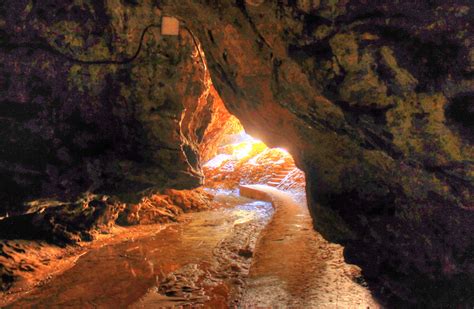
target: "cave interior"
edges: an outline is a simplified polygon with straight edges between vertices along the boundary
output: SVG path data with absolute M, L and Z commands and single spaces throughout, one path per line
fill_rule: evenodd
M 474 63 L 472 0 L 437 1 L 315 0 L 280 1 L 260 0 L 217 1 L 87 0 L 55 1 L 7 0 L 0 3 L 0 257 L 0 306 L 9 308 L 65 306 L 142 307 L 200 306 L 211 307 L 257 306 L 276 307 L 444 307 L 471 308 L 474 304 L 474 102 L 473 77 Z

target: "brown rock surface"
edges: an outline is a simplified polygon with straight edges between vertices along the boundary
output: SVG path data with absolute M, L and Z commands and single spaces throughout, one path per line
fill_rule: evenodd
M 115 222 L 120 212 L 122 212 L 125 206 L 124 204 L 107 196 L 103 196 L 87 194 L 73 203 L 64 203 L 48 200 L 35 202 L 30 208 L 30 212 L 22 215 L 3 218 L 0 222 L 0 239 L 19 239 L 46 240 L 60 245 L 73 244 L 83 241 L 89 241 L 94 239 L 94 234 L 99 233 L 106 233 Z
M 211 121 L 218 127 L 216 114 L 224 121 L 229 117 L 211 84 L 203 61 L 198 50 L 198 42 L 183 28 L 179 37 L 162 36 L 160 32 L 161 10 L 149 2 L 137 7 L 131 2 L 126 4 L 98 1 L 58 3 L 54 1 L 35 3 L 31 1 L 8 1 L 0 3 L 0 96 L 1 125 L 0 134 L 0 175 L 1 197 L 0 215 L 21 213 L 27 210 L 23 203 L 39 198 L 52 198 L 71 201 L 86 191 L 120 195 L 124 200 L 138 202 L 142 190 L 153 188 L 193 188 L 199 186 L 202 180 L 199 151 L 205 152 L 201 144 L 205 133 L 209 134 L 208 142 L 220 135 L 212 131 Z
M 141 199 L 139 203 L 126 205 L 106 196 L 86 195 L 74 203 L 64 204 L 53 201 L 44 201 L 29 208 L 32 212 L 24 215 L 8 217 L 0 220 L 0 291 L 7 291 L 16 283 L 38 282 L 38 278 L 51 277 L 51 270 L 60 269 L 63 257 L 73 257 L 82 253 L 81 248 L 86 247 L 85 243 L 99 239 L 100 235 L 112 233 L 116 236 L 116 224 L 124 226 L 176 222 L 180 214 L 187 212 L 209 209 L 214 196 L 201 188 L 191 190 L 178 190 L 170 189 L 164 190 L 163 194 L 152 194 Z M 155 226 L 156 232 L 161 228 Z M 21 289 L 17 284 L 16 289 Z
M 139 203 L 135 204 L 127 205 L 126 209 L 121 213 L 118 219 L 118 223 L 122 225 L 147 224 L 162 223 L 172 221 L 177 221 L 179 215 L 186 212 L 208 209 L 213 196 L 201 188 L 193 190 L 179 190 L 167 189 L 161 194 L 154 194 L 143 198 Z

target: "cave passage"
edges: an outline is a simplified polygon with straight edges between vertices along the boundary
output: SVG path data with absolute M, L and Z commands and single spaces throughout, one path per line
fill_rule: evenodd
M 257 184 L 266 185 L 277 188 L 281 190 L 290 191 L 301 199 L 305 199 L 305 177 L 304 172 L 297 168 L 291 155 L 284 148 L 270 148 L 263 142 L 246 133 L 239 121 L 234 116 L 229 119 L 232 129 L 229 133 L 222 136 L 216 148 L 216 155 L 203 165 L 204 181 L 204 186 L 209 188 L 220 189 L 236 189 L 242 185 L 252 185 Z
M 348 264 L 344 260 L 342 246 L 326 241 L 313 227 L 312 220 L 307 205 L 305 186 L 306 180 L 304 172 L 297 168 L 291 154 L 283 148 L 270 148 L 264 142 L 247 134 L 237 118 L 231 116 L 224 127 L 229 128 L 219 141 L 213 157 L 203 164 L 204 186 L 226 196 L 231 196 L 237 193 L 242 197 L 271 202 L 273 209 L 272 217 L 258 235 L 246 235 L 246 237 L 256 237 L 255 244 L 239 249 L 239 253 L 251 258 L 250 267 L 243 277 L 243 283 L 232 297 L 236 304 L 246 307 L 263 306 L 267 307 L 284 306 L 308 308 L 334 306 L 378 308 L 379 305 L 365 285 L 365 281 L 358 267 Z
M 82 253 L 71 247 L 60 249 L 50 244 L 38 249 L 35 242 L 22 244 L 7 243 L 17 252 L 18 259 L 28 256 L 28 264 L 35 265 L 38 275 L 27 278 L 33 282 L 49 274 L 52 268 L 38 264 L 51 260 L 67 260 L 56 268 L 57 276 L 38 286 L 25 296 L 6 296 L 0 303 L 18 307 L 59 307 L 65 305 L 76 307 L 121 307 L 140 308 L 202 305 L 206 307 L 247 306 L 283 307 L 360 306 L 379 306 L 365 285 L 359 268 L 344 262 L 342 246 L 326 241 L 315 229 L 307 206 L 305 173 L 297 167 L 291 154 L 285 149 L 268 147 L 264 142 L 248 134 L 238 119 L 230 113 L 212 84 L 210 73 L 204 70 L 204 94 L 187 109 L 178 112 L 180 139 L 167 140 L 168 135 L 161 136 L 161 127 L 157 131 L 158 143 L 181 144 L 180 168 L 188 167 L 191 173 L 181 173 L 191 177 L 169 182 L 167 186 L 186 188 L 190 190 L 167 189 L 145 194 L 141 200 L 123 205 L 114 204 L 102 213 L 108 225 L 97 219 L 97 226 L 91 226 L 90 238 L 97 240 Z M 72 234 L 57 236 L 57 221 L 71 229 L 82 230 L 84 218 L 79 217 L 64 223 L 55 218 L 65 217 L 61 210 L 69 211 L 67 205 L 59 207 L 51 223 L 53 232 L 46 230 L 45 235 L 52 234 L 53 242 L 69 242 Z M 95 207 L 107 207 L 108 199 L 91 195 L 70 208 L 92 208 L 91 214 L 98 217 Z M 176 149 L 160 145 L 157 163 L 162 164 L 174 180 L 175 157 L 162 154 Z M 196 188 L 196 180 L 201 171 L 204 177 L 200 188 Z M 19 252 L 36 252 L 42 260 L 38 261 L 33 254 L 22 256 Z M 113 239 L 96 236 L 98 231 L 113 235 Z M 39 211 L 37 222 L 44 219 Z M 12 269 L 15 265 L 14 261 L 8 261 Z M 102 198 L 102 205 L 93 198 Z M 211 110 L 210 114 L 201 111 Z
M 323 307 L 332 306 L 377 308 L 378 304 L 364 284 L 360 268 L 344 261 L 342 246 L 326 241 L 314 228 L 306 202 L 304 173 L 296 167 L 292 156 L 283 148 L 270 148 L 261 141 L 247 134 L 236 117 L 231 116 L 223 127 L 227 128 L 214 143 L 213 156 L 203 164 L 204 191 L 213 196 L 209 209 L 181 214 L 178 224 L 164 225 L 140 225 L 128 228 L 124 234 L 113 230 L 115 242 L 100 242 L 71 265 L 62 273 L 11 304 L 12 308 L 70 306 L 81 308 L 90 306 L 144 308 L 204 305 L 211 308 L 222 308 L 234 305 L 246 307 Z M 146 219 L 155 211 L 166 211 L 156 207 L 162 199 L 158 194 L 144 200 L 137 206 L 146 210 L 139 216 Z M 189 195 L 178 195 L 185 205 Z
M 196 1 L 0 0 L 0 308 L 103 307 L 161 307 L 165 306 L 338 308 L 379 307 L 370 292 L 387 308 L 474 308 L 474 92 L 473 1 L 290 0 L 286 1 L 240 0 Z

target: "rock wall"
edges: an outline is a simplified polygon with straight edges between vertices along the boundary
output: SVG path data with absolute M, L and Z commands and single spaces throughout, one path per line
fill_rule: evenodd
M 136 201 L 138 193 L 151 188 L 194 188 L 202 182 L 199 152 L 204 133 L 213 120 L 213 112 L 222 104 L 212 91 L 208 73 L 198 51 L 198 44 L 187 31 L 183 30 L 179 36 L 161 36 L 160 29 L 162 11 L 150 2 L 138 5 L 133 1 L 3 1 L 0 5 L 0 165 L 0 216 L 27 211 L 18 206 L 36 198 L 74 199 L 85 191 L 118 195 L 125 201 Z
M 395 304 L 400 300 L 427 305 L 468 304 L 474 302 L 474 234 L 472 118 L 474 53 L 472 47 L 472 5 L 469 0 L 431 1 L 320 0 L 316 1 L 170 0 L 44 1 L 11 0 L 0 3 L 0 110 L 0 181 L 3 212 L 15 210 L 23 201 L 36 197 L 72 197 L 84 191 L 119 194 L 123 197 L 153 187 L 190 187 L 199 185 L 200 175 L 198 149 L 207 118 L 185 113 L 212 110 L 195 106 L 211 91 L 191 33 L 183 29 L 180 38 L 160 36 L 157 26 L 162 14 L 178 16 L 194 34 L 202 45 L 213 82 L 228 109 L 240 119 L 247 131 L 272 146 L 280 146 L 290 150 L 299 167 L 306 172 L 308 199 L 316 228 L 329 239 L 345 244 L 346 259 L 360 264 L 373 287 Z

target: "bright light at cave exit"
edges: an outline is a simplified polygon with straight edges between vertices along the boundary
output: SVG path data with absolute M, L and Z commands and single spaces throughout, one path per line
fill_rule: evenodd
M 241 161 L 257 155 L 263 152 L 269 148 L 261 141 L 255 138 L 248 134 L 242 129 L 241 131 L 228 137 L 228 144 L 221 147 L 220 154 L 215 157 L 206 163 L 205 166 L 217 168 L 225 161 L 231 159 Z M 286 157 L 291 155 L 283 148 L 273 148 L 273 150 L 281 153 L 281 157 Z

